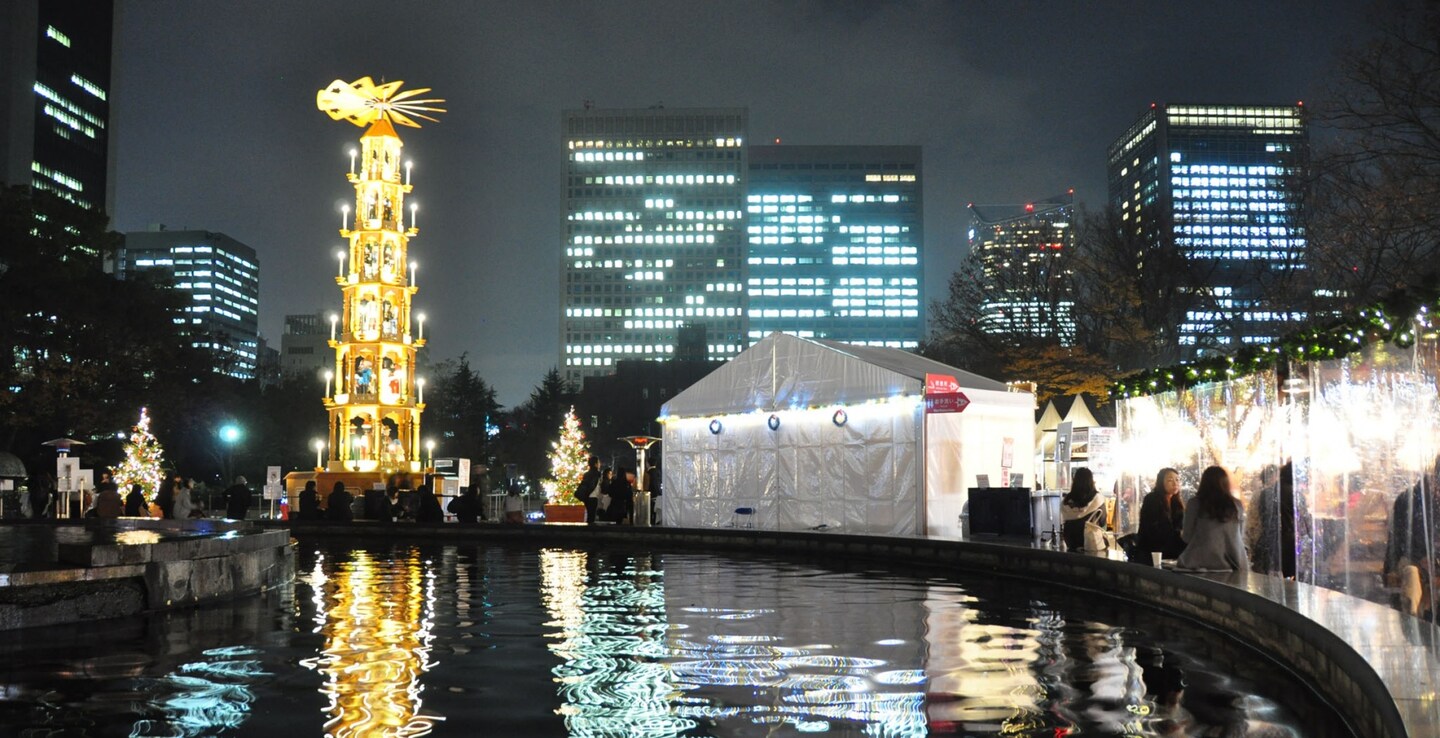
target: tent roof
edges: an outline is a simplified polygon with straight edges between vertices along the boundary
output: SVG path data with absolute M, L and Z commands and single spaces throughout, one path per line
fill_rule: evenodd
M 962 388 L 1005 392 L 1007 385 L 896 349 L 859 346 L 832 341 L 804 339 L 777 331 L 767 336 L 667 402 L 661 409 L 664 416 L 687 417 L 855 403 L 888 398 L 901 394 L 922 395 L 926 374 L 945 374 L 955 377 Z
M 866 362 L 924 382 L 926 374 L 943 374 L 955 377 L 962 388 L 991 390 L 1004 392 L 1010 389 L 1005 383 L 980 376 L 900 349 L 857 345 L 822 339 L 815 342 L 839 352 L 855 357 Z

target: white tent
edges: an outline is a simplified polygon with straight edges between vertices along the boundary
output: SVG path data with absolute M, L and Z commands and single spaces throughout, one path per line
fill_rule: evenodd
M 978 475 L 987 475 L 992 486 L 1007 486 L 1006 474 L 1024 475 L 1020 487 L 1032 484 L 1034 397 L 1028 393 L 1010 391 L 1007 385 L 896 349 L 859 346 L 772 333 L 663 405 L 663 513 L 666 524 L 695 527 L 720 527 L 733 524 L 780 530 L 800 530 L 824 526 L 855 533 L 958 535 L 967 488 L 976 485 Z M 959 393 L 970 400 L 960 413 L 952 411 Z M 736 515 L 742 507 L 754 512 Z

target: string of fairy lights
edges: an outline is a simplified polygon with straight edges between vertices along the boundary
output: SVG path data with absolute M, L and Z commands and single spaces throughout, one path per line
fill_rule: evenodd
M 1435 337 L 1435 315 L 1440 312 L 1440 281 L 1427 287 L 1395 291 L 1369 306 L 1324 325 L 1299 331 L 1269 345 L 1244 347 L 1232 355 L 1218 355 L 1167 367 L 1153 368 L 1127 376 L 1111 386 L 1112 395 L 1123 399 L 1183 389 L 1194 385 L 1227 380 L 1279 369 L 1283 362 L 1294 361 L 1306 362 L 1342 358 L 1354 354 L 1375 343 L 1386 342 L 1403 349 L 1413 347 L 1418 337 Z

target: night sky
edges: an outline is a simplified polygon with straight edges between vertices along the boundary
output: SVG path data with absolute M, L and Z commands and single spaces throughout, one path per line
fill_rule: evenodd
M 449 102 L 440 123 L 399 131 L 412 160 L 420 236 L 411 242 L 432 361 L 465 353 L 507 406 L 520 402 L 558 358 L 562 158 L 559 112 L 591 99 L 598 107 L 749 107 L 751 142 L 801 144 L 917 144 L 924 147 L 926 300 L 938 299 L 965 250 L 966 202 L 1024 202 L 1075 188 L 1079 202 L 1103 207 L 1105 148 L 1153 101 L 1289 104 L 1324 100 L 1339 48 L 1366 33 L 1366 2 L 993 2 L 545 2 L 193 2 L 122 0 L 111 102 L 118 161 L 115 229 L 129 232 L 154 224 L 221 231 L 256 248 L 261 262 L 261 332 L 278 348 L 284 314 L 336 310 L 341 295 L 334 283 L 341 203 L 354 203 L 344 177 L 360 128 L 332 120 L 315 108 L 315 92 L 336 78 L 383 77 L 429 88 Z

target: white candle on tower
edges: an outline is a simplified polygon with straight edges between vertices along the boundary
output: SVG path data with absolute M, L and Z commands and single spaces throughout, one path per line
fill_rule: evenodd
M 424 378 L 417 378 L 416 382 L 418 389 L 418 404 L 424 404 L 423 392 L 426 381 Z
M 333 342 L 336 338 L 336 331 L 338 319 L 337 315 L 332 313 L 329 317 L 331 325 L 331 339 Z M 330 373 L 327 371 L 327 382 L 330 378 Z
M 408 187 L 410 185 L 411 169 L 413 165 L 413 161 L 406 161 L 405 166 L 406 174 L 405 183 Z
M 349 206 L 347 205 L 342 206 L 342 221 L 341 230 L 343 231 L 348 230 L 349 220 Z
M 416 215 L 417 213 L 417 205 L 414 203 L 410 204 L 411 216 L 410 228 L 414 229 L 418 228 Z
M 416 277 L 417 273 L 418 263 L 413 260 L 410 264 L 411 272 L 409 285 L 413 287 L 416 285 Z
M 346 256 L 343 251 L 337 251 L 338 271 L 338 275 L 342 280 L 345 276 L 345 260 Z
M 316 468 L 321 468 L 323 463 L 322 458 L 322 451 L 325 444 L 321 441 L 317 439 L 313 443 L 316 453 Z
M 420 313 L 417 317 L 419 324 L 419 328 L 417 338 L 417 340 L 423 340 L 423 335 L 424 325 L 426 318 L 425 313 Z
M 350 162 L 350 172 L 353 176 L 355 173 L 355 164 L 357 153 L 356 149 L 352 148 L 349 150 Z

